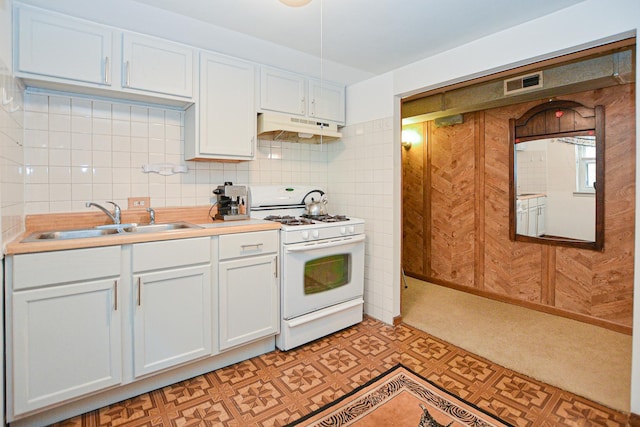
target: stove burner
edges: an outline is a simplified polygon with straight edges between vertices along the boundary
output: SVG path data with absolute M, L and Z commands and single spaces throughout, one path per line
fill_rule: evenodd
M 331 223 L 338 222 L 349 221 L 348 217 L 344 215 L 306 215 L 306 214 L 302 217 L 325 223 Z
M 287 216 L 289 215 L 283 216 L 271 215 L 264 218 L 265 220 L 278 222 L 285 225 L 304 225 L 313 224 L 313 221 L 311 219 L 303 218 L 298 218 L 291 216 Z

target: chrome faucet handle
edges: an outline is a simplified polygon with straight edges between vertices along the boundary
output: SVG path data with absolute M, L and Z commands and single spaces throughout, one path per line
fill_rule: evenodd
M 150 222 L 148 223 L 152 224 L 155 224 L 155 212 L 153 208 L 150 207 L 145 210 L 149 213 Z
M 113 213 L 114 219 L 114 223 L 116 224 L 120 224 L 121 222 L 121 209 L 119 205 L 114 202 L 110 201 L 105 202 L 111 204 L 114 206 L 114 215 Z

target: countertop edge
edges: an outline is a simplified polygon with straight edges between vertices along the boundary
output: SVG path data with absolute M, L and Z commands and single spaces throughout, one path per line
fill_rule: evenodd
M 26 232 L 7 244 L 4 252 L 6 256 L 43 252 L 110 246 L 118 246 L 139 243 L 211 236 L 259 231 L 277 230 L 281 228 L 278 222 L 247 220 L 251 224 L 243 223 L 244 221 L 238 221 L 231 224 L 222 222 L 218 223 L 199 224 L 202 228 L 183 229 L 150 233 L 139 233 L 121 234 L 97 237 L 54 241 L 32 242 L 20 242 L 30 233 Z

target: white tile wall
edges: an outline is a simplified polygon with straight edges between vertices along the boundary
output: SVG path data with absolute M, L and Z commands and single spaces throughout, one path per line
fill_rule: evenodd
M 23 90 L 16 80 L 12 78 L 5 64 L 0 62 L 0 110 L 0 218 L 2 234 L 1 244 L 7 243 L 23 231 L 24 206 L 23 179 L 24 164 L 23 133 L 24 112 L 23 107 Z
M 370 315 L 387 323 L 393 323 L 394 313 L 394 289 L 395 283 L 393 273 L 393 149 L 393 117 L 343 127 L 343 139 L 329 145 L 328 172 L 328 192 L 332 201 L 332 207 L 341 213 L 365 219 L 367 237 L 365 255 L 365 312 Z
M 516 178 L 518 194 L 525 193 L 547 193 L 547 163 L 546 158 L 547 154 L 545 151 L 531 150 L 525 151 L 517 151 L 517 174 Z
M 27 92 L 25 99 L 25 213 L 41 213 L 85 210 L 85 201 L 93 200 L 100 203 L 110 199 L 126 207 L 128 197 L 149 196 L 154 207 L 209 205 L 212 189 L 226 181 L 242 184 L 306 184 L 327 187 L 327 146 L 311 145 L 283 142 L 259 141 L 257 160 L 238 163 L 208 162 L 184 162 L 183 112 L 177 110 L 63 95 L 51 92 Z M 142 165 L 149 163 L 187 164 L 189 173 L 166 176 L 142 172 Z

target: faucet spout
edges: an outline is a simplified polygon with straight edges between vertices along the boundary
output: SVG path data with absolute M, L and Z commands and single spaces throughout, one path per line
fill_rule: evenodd
M 96 203 L 92 202 L 86 202 L 85 207 L 89 208 L 93 206 L 99 209 L 104 213 L 112 220 L 114 224 L 120 224 L 121 220 L 121 209 L 116 203 L 109 201 L 105 202 L 114 205 L 114 213 L 112 214 L 109 210 L 102 206 Z
M 148 223 L 152 224 L 155 224 L 155 213 L 154 209 L 149 207 L 145 210 L 149 213 L 150 222 Z

